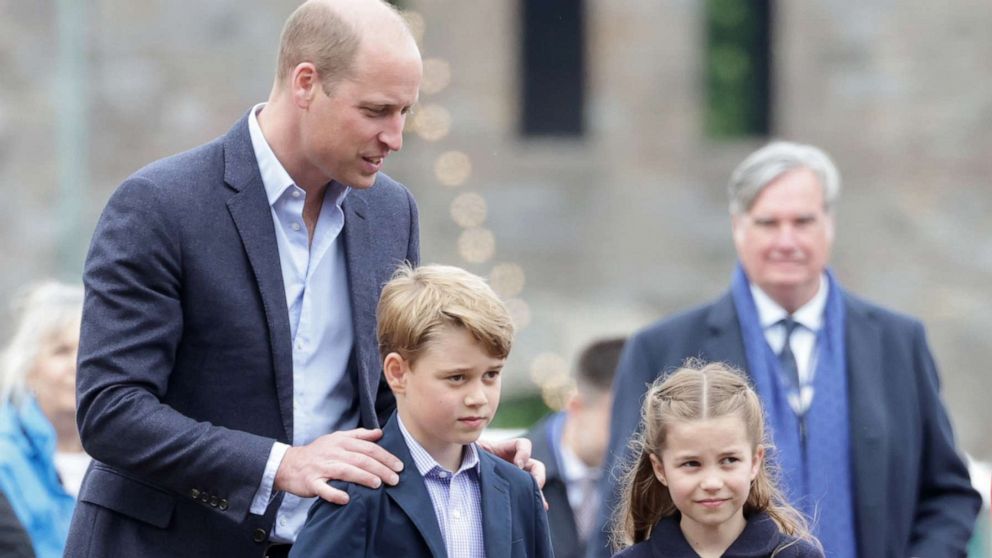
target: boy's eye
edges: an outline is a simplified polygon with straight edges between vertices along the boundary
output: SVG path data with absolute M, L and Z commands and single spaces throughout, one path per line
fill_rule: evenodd
M 448 380 L 454 383 L 458 383 L 464 380 L 464 375 L 460 374 L 455 374 L 457 375 L 452 375 L 447 377 Z
M 741 460 L 737 457 L 733 456 L 728 456 L 728 457 L 723 458 L 722 463 L 727 464 L 731 464 L 739 462 Z
M 487 380 L 493 380 L 497 379 L 500 375 L 500 371 L 496 370 L 492 371 L 488 371 L 484 374 L 484 378 Z

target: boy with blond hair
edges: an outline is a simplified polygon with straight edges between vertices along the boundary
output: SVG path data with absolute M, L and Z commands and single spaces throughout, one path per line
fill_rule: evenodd
M 314 505 L 290 556 L 419 557 L 552 557 L 547 519 L 539 489 L 529 474 L 479 449 L 476 440 L 495 415 L 499 402 L 502 369 L 512 344 L 513 326 L 505 306 L 483 279 L 456 267 L 432 265 L 415 268 L 402 266 L 383 289 L 377 310 L 379 344 L 385 378 L 396 397 L 397 412 L 385 425 L 380 445 L 405 463 L 398 485 L 374 489 L 333 480 L 332 485 L 348 493 L 349 503 L 343 506 L 320 500 Z

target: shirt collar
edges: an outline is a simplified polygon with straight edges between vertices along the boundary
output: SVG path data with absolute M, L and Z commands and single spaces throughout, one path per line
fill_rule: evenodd
M 260 174 L 269 204 L 272 207 L 286 191 L 292 188 L 298 188 L 291 177 L 276 156 L 265 138 L 258 121 L 257 114 L 265 107 L 266 103 L 259 103 L 252 108 L 249 115 L 249 133 Z M 333 204 L 340 207 L 351 188 L 333 180 L 328 189 L 327 194 Z
M 598 469 L 589 467 L 583 463 L 579 457 L 568 447 L 562 443 L 559 447 L 561 462 L 561 473 L 566 482 L 577 482 L 589 478 L 595 478 L 599 476 Z
M 436 469 L 448 471 L 439 464 L 408 431 L 398 413 L 396 417 L 400 431 L 406 443 L 420 475 L 425 476 Z M 447 471 L 453 476 L 474 468 L 478 473 L 479 461 L 478 449 L 475 443 L 464 445 L 461 465 L 456 472 Z
M 829 289 L 829 283 L 826 279 L 825 275 L 821 274 L 819 288 L 813 298 L 794 312 L 791 316 L 797 323 L 814 332 L 818 331 L 821 327 Z M 750 288 L 755 304 L 761 326 L 766 329 L 776 324 L 789 315 L 787 312 L 755 284 L 751 283 Z

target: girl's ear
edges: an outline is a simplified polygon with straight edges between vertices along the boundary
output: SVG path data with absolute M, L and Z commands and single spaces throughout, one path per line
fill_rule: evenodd
M 409 363 L 400 355 L 395 352 L 387 354 L 383 362 L 383 371 L 387 382 L 394 394 L 398 395 L 405 393 L 405 388 L 407 375 L 410 371 Z
M 667 487 L 667 479 L 665 473 L 663 464 L 659 458 L 652 453 L 649 456 L 654 474 L 658 481 L 663 485 Z
M 755 451 L 753 460 L 752 464 L 752 468 L 750 478 L 752 481 L 755 479 L 763 464 L 765 449 L 763 445 L 759 445 Z

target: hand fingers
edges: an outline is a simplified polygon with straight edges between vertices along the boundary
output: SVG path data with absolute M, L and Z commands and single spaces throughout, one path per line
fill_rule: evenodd
M 340 505 L 348 504 L 349 498 L 348 494 L 341 490 L 334 488 L 324 481 L 316 478 L 311 486 L 316 495 L 329 502 Z
M 546 479 L 546 470 L 545 465 L 541 461 L 531 458 L 527 462 L 527 464 L 522 468 L 526 471 L 534 478 L 539 488 L 543 489 Z
M 377 475 L 362 468 L 346 462 L 338 462 L 328 467 L 325 473 L 329 479 L 339 480 L 362 485 L 373 489 L 381 487 L 384 481 Z
M 507 440 L 499 441 L 479 442 L 484 449 L 506 461 L 514 463 L 518 468 L 525 469 L 531 454 L 532 446 L 530 440 L 525 438 L 518 438 Z
M 337 434 L 369 441 L 377 441 L 382 435 L 382 429 L 375 429 L 371 430 L 363 428 L 354 429 L 345 431 L 339 431 Z
M 531 459 L 532 445 L 530 440 L 526 438 L 519 438 L 510 441 L 515 442 L 515 449 L 513 459 L 514 462 L 519 468 L 527 470 L 527 466 Z
M 339 449 L 342 453 L 338 457 L 341 461 L 345 461 L 376 475 L 384 481 L 390 484 L 396 484 L 398 477 L 397 473 L 403 470 L 403 462 L 377 444 L 357 439 L 343 441 Z

